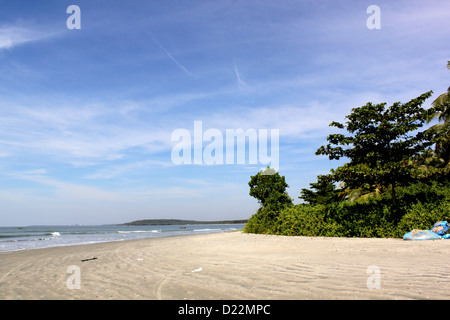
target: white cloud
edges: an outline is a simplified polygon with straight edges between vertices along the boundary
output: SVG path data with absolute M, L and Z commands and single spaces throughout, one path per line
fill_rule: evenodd
M 149 160 L 134 162 L 128 162 L 125 164 L 116 164 L 110 165 L 99 170 L 91 174 L 86 175 L 84 178 L 87 179 L 108 179 L 115 178 L 124 174 L 138 170 L 141 172 L 146 169 L 148 169 L 156 166 L 157 167 L 161 168 L 175 166 L 168 157 L 167 161 Z
M 28 105 L 13 104 L 3 101 L 0 105 L 11 107 L 5 107 L 0 118 L 0 129 L 1 143 L 7 148 L 18 150 L 24 153 L 35 153 L 52 155 L 58 158 L 65 158 L 78 163 L 83 160 L 96 159 L 112 160 L 121 158 L 128 149 L 141 148 L 146 152 L 157 152 L 170 146 L 170 133 L 167 133 L 153 121 L 149 123 L 136 117 L 124 117 L 122 108 L 117 108 L 96 104 L 58 106 L 59 102 L 38 102 Z M 52 103 L 55 107 L 41 107 Z
M 159 47 L 170 60 L 174 63 L 186 74 L 193 77 L 197 77 L 196 75 L 191 72 L 182 64 L 176 59 L 173 56 L 157 39 L 153 36 L 151 36 L 153 40 Z M 146 30 L 147 34 L 149 33 Z
M 242 78 L 236 65 L 236 63 L 234 63 L 234 71 L 236 76 L 237 82 L 239 88 L 247 88 L 248 86 L 248 85 Z
M 61 204 L 65 205 L 103 205 L 104 203 L 122 205 L 127 204 L 144 208 L 148 204 L 155 204 L 155 200 L 159 203 L 164 200 L 171 201 L 174 199 L 188 199 L 192 200 L 206 197 L 205 193 L 211 190 L 210 186 L 199 183 L 195 183 L 185 187 L 181 186 L 147 186 L 114 188 L 88 185 L 74 182 L 68 182 L 61 179 L 53 177 L 44 170 L 38 169 L 36 170 L 10 172 L 5 174 L 10 178 L 30 182 L 39 185 L 39 188 L 23 188 L 13 191 L 0 188 L 0 200 L 5 199 L 12 203 L 20 203 L 28 200 L 32 200 L 36 203 L 52 205 L 57 205 Z M 229 189 L 227 185 L 217 187 L 223 191 Z
M 55 34 L 54 32 L 47 32 L 39 30 L 37 28 L 29 26 L 26 27 L 21 25 L 20 23 L 16 23 L 16 25 L 6 25 L 0 26 L 0 50 L 5 49 L 10 49 L 18 45 L 47 38 Z

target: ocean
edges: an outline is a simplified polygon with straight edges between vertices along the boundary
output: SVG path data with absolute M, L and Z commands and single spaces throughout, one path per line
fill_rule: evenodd
M 75 226 L 36 226 L 14 227 L 0 227 L 0 252 L 43 248 L 63 246 L 89 244 L 114 241 L 121 241 L 161 237 L 188 235 L 231 231 L 244 229 L 245 224 L 203 224 L 201 225 L 159 225 L 137 226 L 111 225 L 87 226 L 73 225 Z

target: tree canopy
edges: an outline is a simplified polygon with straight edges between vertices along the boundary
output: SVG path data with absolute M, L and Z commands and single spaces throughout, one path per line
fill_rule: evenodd
M 254 176 L 251 176 L 251 180 L 249 182 L 250 190 L 249 195 L 256 198 L 263 208 L 272 210 L 273 211 L 279 211 L 287 205 L 292 205 L 292 200 L 287 193 L 286 189 L 288 185 L 285 180 L 285 176 L 280 176 L 280 174 L 268 166 L 264 171 L 262 170 Z
M 352 109 L 352 113 L 345 118 L 349 120 L 344 124 L 333 121 L 330 125 L 342 129 L 346 129 L 351 135 L 332 134 L 327 137 L 328 145 L 322 146 L 316 151 L 316 155 L 326 155 L 331 160 L 344 157 L 349 158 L 349 162 L 332 171 L 333 180 L 344 182 L 347 187 L 356 189 L 367 183 L 375 188 L 381 186 L 392 186 L 392 199 L 395 203 L 395 185 L 403 185 L 418 178 L 417 167 L 411 164 L 411 159 L 424 151 L 433 144 L 430 132 L 418 131 L 427 121 L 430 116 L 443 109 L 442 106 L 434 106 L 428 109 L 422 107 L 423 102 L 433 94 L 431 90 L 406 103 L 395 102 L 391 107 L 386 107 L 386 103 L 373 104 L 370 102 L 361 107 Z
M 412 230 L 428 228 L 438 221 L 449 221 L 450 196 L 450 87 L 447 93 L 439 95 L 428 108 L 421 107 L 432 94 L 431 90 L 405 103 L 396 102 L 389 106 L 385 103 L 374 104 L 370 102 L 359 108 L 354 108 L 343 123 L 333 121 L 330 126 L 337 128 L 339 133 L 330 134 L 327 138 L 328 144 L 320 147 L 315 154 L 328 156 L 329 160 L 338 160 L 344 158 L 349 161 L 326 174 L 317 176 L 317 182 L 310 183 L 310 189 L 301 189 L 299 198 L 303 199 L 305 203 L 294 205 L 286 192 L 287 185 L 285 179 L 269 168 L 250 178 L 250 195 L 258 199 L 261 205 L 256 214 L 252 215 L 244 229 L 245 232 L 291 235 L 316 236 L 399 237 Z M 440 123 L 435 124 L 428 128 L 422 128 L 434 119 L 438 119 Z
M 342 190 L 336 189 L 333 179 L 332 175 L 319 175 L 317 178 L 317 182 L 313 183 L 310 183 L 310 188 L 315 190 L 303 188 L 301 191 L 299 198 L 303 199 L 306 202 L 311 205 L 322 204 L 327 204 L 336 201 L 338 201 L 343 198 Z

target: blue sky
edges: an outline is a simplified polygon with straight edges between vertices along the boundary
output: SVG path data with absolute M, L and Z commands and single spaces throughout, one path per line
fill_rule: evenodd
M 429 90 L 434 90 L 433 98 L 446 91 L 450 74 L 445 65 L 450 58 L 450 3 L 446 1 L 238 1 L 217 0 L 211 1 L 112 1 L 56 0 L 36 1 L 2 0 L 0 6 L 0 225 L 63 224 L 97 224 L 118 223 L 147 218 L 175 218 L 213 220 L 248 218 L 258 207 L 257 201 L 249 196 L 248 180 L 264 165 L 242 164 L 208 165 L 175 165 L 171 159 L 171 133 L 179 127 L 193 132 L 194 121 L 202 121 L 203 129 L 279 129 L 279 172 L 287 178 L 289 194 L 297 204 L 300 190 L 340 163 L 313 155 L 317 148 L 326 143 L 330 121 L 342 121 L 352 108 L 361 106 L 368 102 L 405 102 Z M 366 25 L 368 7 L 374 4 L 381 8 L 381 29 L 369 30 Z M 66 8 L 74 3 L 81 9 L 81 29 L 68 29 Z

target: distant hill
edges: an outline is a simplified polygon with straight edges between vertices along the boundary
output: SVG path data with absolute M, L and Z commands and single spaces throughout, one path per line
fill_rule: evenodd
M 136 225 L 185 225 L 206 224 L 245 224 L 249 220 L 233 220 L 211 221 L 203 221 L 191 220 L 171 219 L 146 219 L 142 220 L 138 220 L 122 224 L 123 225 L 127 225 L 131 226 Z

